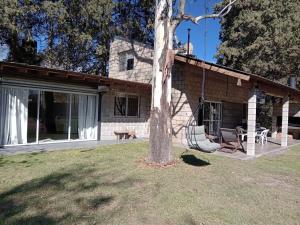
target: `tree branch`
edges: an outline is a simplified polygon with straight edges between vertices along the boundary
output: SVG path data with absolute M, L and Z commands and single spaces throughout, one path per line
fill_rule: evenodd
M 230 2 L 223 8 L 217 13 L 199 16 L 195 17 L 190 15 L 186 15 L 185 12 L 185 8 L 186 0 L 180 0 L 179 5 L 179 11 L 178 15 L 174 18 L 174 26 L 177 26 L 180 22 L 185 20 L 189 20 L 196 24 L 198 24 L 199 21 L 203 19 L 210 18 L 219 18 L 223 17 L 229 13 L 232 7 L 232 5 L 237 1 L 235 0 L 230 0 Z

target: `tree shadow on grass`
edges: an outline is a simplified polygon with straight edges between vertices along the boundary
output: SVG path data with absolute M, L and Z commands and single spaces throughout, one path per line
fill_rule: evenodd
M 210 165 L 212 165 L 208 162 L 198 158 L 193 155 L 187 154 L 189 155 L 181 155 L 181 157 L 182 161 L 186 163 L 187 164 L 198 167 L 202 167 Z
M 99 173 L 99 168 L 89 168 L 81 166 L 76 168 L 52 173 L 43 177 L 31 180 L 15 187 L 8 191 L 0 194 L 0 224 L 14 225 L 25 224 L 32 224 L 36 225 L 41 224 L 76 224 L 85 223 L 89 224 L 93 221 L 97 221 L 97 224 L 102 223 L 101 218 L 110 218 L 124 208 L 123 206 L 122 197 L 118 196 L 118 191 L 114 192 L 109 190 L 115 189 L 117 190 L 126 188 L 130 190 L 139 180 L 128 177 L 117 179 L 113 173 Z M 118 174 L 117 178 L 121 177 Z

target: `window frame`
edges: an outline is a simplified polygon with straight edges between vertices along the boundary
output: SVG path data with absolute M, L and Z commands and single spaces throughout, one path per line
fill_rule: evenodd
M 139 95 L 130 93 L 116 93 L 114 97 L 114 106 L 113 104 L 114 116 L 116 118 L 140 118 L 140 104 L 141 100 L 140 102 L 141 97 Z M 137 116 L 128 116 L 128 98 L 131 96 L 137 97 L 138 102 L 137 105 L 138 109 L 137 107 Z M 126 102 L 125 109 L 125 116 L 120 115 L 116 115 L 115 113 L 115 109 L 116 99 L 118 97 L 125 97 L 126 101 L 124 102 Z
M 125 51 L 118 53 L 119 59 L 118 58 L 119 62 L 118 62 L 119 64 L 119 72 L 131 71 L 134 70 L 135 60 L 135 58 L 132 50 L 128 50 L 130 51 Z M 131 59 L 133 60 L 132 65 L 132 69 L 128 69 L 128 60 L 129 60 Z
M 210 134 L 211 132 L 210 127 L 211 123 L 218 122 L 220 127 L 222 126 L 223 114 L 223 105 L 221 101 L 204 101 L 203 105 L 203 109 L 202 110 L 198 112 L 201 113 L 201 115 L 197 115 L 202 117 L 202 123 L 204 126 L 206 122 L 207 123 L 209 124 L 207 128 L 207 133 Z M 212 112 L 210 111 L 211 107 L 212 104 L 216 104 L 220 107 L 219 110 L 219 117 L 221 118 L 217 119 L 211 118 Z M 205 104 L 208 104 L 209 106 L 209 118 L 207 119 L 205 119 L 205 112 L 204 107 L 205 109 Z M 200 119 L 199 117 L 198 120 Z

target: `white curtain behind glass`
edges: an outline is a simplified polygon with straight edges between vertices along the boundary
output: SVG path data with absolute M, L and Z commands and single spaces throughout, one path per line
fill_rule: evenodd
M 28 99 L 29 91 L 28 89 L 14 88 L 6 88 L 2 87 L 1 90 L 0 101 L 1 105 L 0 112 L 1 119 L 0 120 L 0 145 L 19 144 L 27 144 L 27 133 L 28 111 Z
M 80 95 L 79 94 L 78 109 L 78 129 L 79 139 L 83 140 L 84 139 L 96 139 L 96 96 Z

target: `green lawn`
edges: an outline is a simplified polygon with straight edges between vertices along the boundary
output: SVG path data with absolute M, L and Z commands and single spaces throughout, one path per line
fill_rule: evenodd
M 175 148 L 175 155 L 178 162 L 175 166 L 162 169 L 145 167 L 142 161 L 146 156 L 148 147 L 147 143 L 128 144 L 102 147 L 94 149 L 29 154 L 4 157 L 0 157 L 0 224 L 100 224 L 152 224 L 156 225 L 175 224 L 211 224 L 215 225 L 224 224 L 268 224 L 272 225 L 277 224 L 291 225 L 300 224 L 300 147 L 295 148 L 282 155 L 268 156 L 249 161 L 241 161 L 193 151 L 187 152 L 183 149 Z

